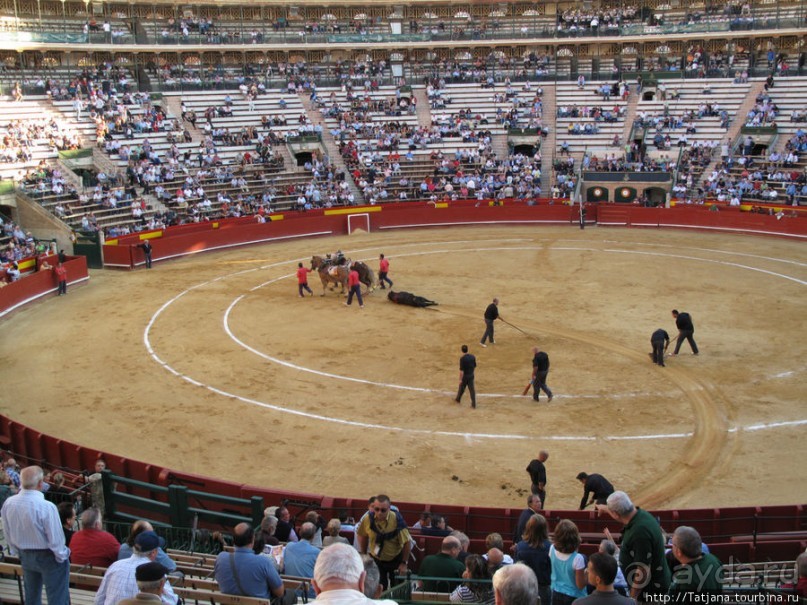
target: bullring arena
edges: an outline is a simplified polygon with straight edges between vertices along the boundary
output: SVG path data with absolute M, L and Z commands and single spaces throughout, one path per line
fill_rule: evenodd
M 339 517 L 348 540 L 373 495 L 388 494 L 410 527 L 424 511 L 468 536 L 472 555 L 509 549 L 535 506 L 527 464 L 548 451 L 544 517 L 553 540 L 563 519 L 578 526 L 582 555 L 592 555 L 610 530 L 627 559 L 636 554 L 629 528 L 581 501 L 579 473 L 600 474 L 655 518 L 664 532 L 691 525 L 726 568 L 725 602 L 784 602 L 797 558 L 807 550 L 805 313 L 807 309 L 807 0 L 534 0 L 283 2 L 92 0 L 0 1 L 0 504 L 23 466 L 41 465 L 64 515 L 97 505 L 108 530 L 121 542 L 139 519 L 151 521 L 186 578 L 172 585 L 187 602 L 248 603 L 214 578 L 213 560 L 241 523 L 270 524 L 268 507 L 299 530 L 312 512 L 319 526 Z M 317 272 L 307 275 L 314 295 L 298 297 L 297 268 L 338 251 L 378 272 L 381 254 L 391 262 L 392 289 L 437 301 L 427 309 L 394 304 L 378 286 L 347 307 L 341 291 L 323 291 Z M 661 367 L 651 363 L 651 333 L 664 328 L 676 344 L 674 308 L 692 315 L 699 355 L 687 343 Z M 30 602 L 19 583 L 31 569 L 0 555 L 0 603 Z M 462 345 L 476 357 L 477 407 L 456 400 Z M 549 354 L 552 401 L 529 394 L 534 348 Z M 442 534 L 412 528 L 414 565 L 442 549 Z M 71 584 L 97 588 L 103 569 L 72 561 Z M 482 347 L 483 312 L 495 297 L 500 300 L 495 343 Z M 409 580 L 391 596 L 403 605 L 420 597 L 448 601 L 448 594 L 413 595 Z M 73 605 L 95 602 L 94 590 L 74 589 Z M 288 589 L 308 585 L 286 576 Z
M 239 482 L 357 498 L 380 491 L 413 501 L 518 507 L 529 485 L 524 467 L 540 448 L 550 451 L 548 506 L 576 509 L 580 495 L 577 471 L 600 472 L 648 506 L 672 508 L 792 503 L 802 497 L 801 462 L 807 454 L 803 330 L 797 318 L 803 315 L 807 259 L 802 242 L 768 237 L 696 232 L 521 225 L 399 230 L 296 240 L 193 255 L 134 272 L 94 271 L 86 286 L 72 288 L 68 296 L 23 308 L 2 324 L 4 413 L 31 427 L 92 448 L 180 470 Z M 337 249 L 376 268 L 379 252 L 391 259 L 394 286 L 440 302 L 432 309 L 403 308 L 387 301 L 381 289 L 367 296 L 364 310 L 345 307 L 338 293 L 321 297 L 319 280 L 312 274 L 313 297 L 298 299 L 294 274 L 298 262 Z M 686 346 L 661 369 L 648 360 L 650 333 L 661 326 L 675 336 L 672 307 L 692 313 L 701 354 L 693 357 Z M 460 344 L 467 343 L 478 359 L 479 409 L 454 403 Z M 532 345 L 549 352 L 554 401 L 537 403 L 520 394 L 529 377 Z M 484 328 L 481 312 L 493 296 L 499 296 L 502 317 L 515 327 L 497 321 L 496 345 L 483 350 L 477 344 Z

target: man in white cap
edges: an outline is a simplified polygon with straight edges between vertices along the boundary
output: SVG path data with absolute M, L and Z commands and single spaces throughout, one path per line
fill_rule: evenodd
M 137 586 L 139 590 L 138 594 L 134 598 L 121 600 L 117 605 L 140 605 L 143 603 L 161 603 L 161 597 L 164 587 L 167 582 L 167 571 L 165 567 L 155 561 L 140 565 L 135 571 L 135 575 Z
M 94 601 L 95 605 L 116 605 L 122 600 L 136 597 L 139 591 L 136 576 L 136 571 L 140 566 L 155 561 L 160 544 L 158 535 L 152 531 L 145 531 L 136 536 L 133 553 L 130 558 L 120 560 L 114 563 L 107 569 Z M 165 582 L 162 589 L 160 600 L 165 605 L 177 605 L 178 599 L 169 582 Z

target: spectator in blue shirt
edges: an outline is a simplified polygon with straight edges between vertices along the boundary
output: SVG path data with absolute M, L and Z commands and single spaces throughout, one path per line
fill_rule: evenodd
M 305 522 L 301 527 L 299 542 L 290 543 L 286 546 L 283 557 L 285 569 L 285 574 L 298 577 L 313 578 L 315 565 L 321 550 L 313 545 L 311 541 L 315 536 L 317 528 L 312 522 Z M 316 594 L 311 586 L 308 595 L 309 598 L 315 598 Z
M 265 598 L 279 597 L 285 600 L 285 592 L 283 583 L 278 573 L 268 558 L 259 556 L 253 552 L 254 531 L 251 525 L 247 523 L 240 523 L 235 527 L 233 536 L 234 552 L 222 552 L 218 556 L 213 570 L 221 592 L 227 594 Z M 294 594 L 290 593 L 293 599 Z

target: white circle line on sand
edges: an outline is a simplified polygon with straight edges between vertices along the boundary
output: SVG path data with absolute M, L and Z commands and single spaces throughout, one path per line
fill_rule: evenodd
M 164 303 L 151 317 L 144 331 L 144 343 L 149 354 L 157 363 L 174 375 L 191 384 L 223 396 L 261 407 L 321 421 L 363 428 L 369 428 L 428 435 L 488 439 L 523 440 L 534 439 L 529 435 L 479 433 L 408 428 L 366 423 L 317 414 L 259 401 L 234 394 L 198 381 L 178 371 L 158 356 L 151 345 L 149 334 L 158 317 L 172 304 L 191 291 L 233 276 L 282 265 L 296 261 L 281 261 L 260 267 L 248 269 L 221 276 L 189 287 Z M 679 439 L 694 436 L 693 431 L 680 433 L 600 436 L 563 435 L 542 436 L 542 439 L 555 441 L 636 440 Z M 807 420 L 795 420 L 751 425 L 747 427 L 733 427 L 726 430 L 731 433 L 806 425 Z M 756 270 L 756 268 L 727 262 L 659 253 L 657 255 L 712 262 Z M 233 339 L 237 340 L 229 330 L 227 319 L 232 309 L 247 294 L 242 294 L 229 305 L 224 318 L 225 328 Z M 261 285 L 250 290 L 254 291 L 266 285 L 288 278 L 289 274 L 268 281 Z M 766 273 L 805 284 L 800 280 L 776 273 L 762 270 Z M 535 247 L 523 248 L 502 247 L 484 250 L 489 251 L 515 249 L 536 249 Z M 417 256 L 442 252 L 436 251 L 430 251 L 397 256 Z M 564 249 L 588 251 L 603 251 L 599 249 L 581 248 L 564 248 Z M 244 344 L 244 346 L 262 357 L 266 355 Z M 398 386 L 407 390 L 428 390 L 418 387 L 406 387 Z M 631 251 L 609 249 L 605 251 L 610 252 L 627 253 Z M 360 379 L 351 379 L 360 382 L 365 382 Z

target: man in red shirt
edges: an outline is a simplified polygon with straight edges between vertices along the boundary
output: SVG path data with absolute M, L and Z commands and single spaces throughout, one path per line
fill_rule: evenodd
M 99 567 L 108 567 L 118 560 L 120 545 L 113 535 L 102 529 L 102 515 L 99 509 L 92 507 L 84 511 L 80 518 L 82 529 L 74 534 L 71 539 L 70 556 L 71 564 L 88 565 Z
M 379 283 L 381 289 L 385 289 L 385 282 L 389 284 L 390 288 L 394 287 L 393 286 L 393 282 L 388 278 L 389 264 L 388 258 L 387 260 L 384 254 L 380 254 L 379 275 Z
M 307 291 L 311 297 L 313 293 L 308 285 L 307 278 L 308 273 L 312 272 L 312 269 L 305 267 L 301 261 L 298 264 L 297 276 L 299 297 L 304 297 L 303 290 Z
M 60 261 L 53 269 L 54 275 L 56 276 L 58 283 L 58 295 L 66 295 L 67 291 L 67 270 Z
M 351 306 L 353 297 L 355 295 L 358 301 L 360 308 L 364 308 L 361 292 L 361 284 L 358 272 L 356 269 L 355 264 L 350 267 L 348 278 L 349 293 L 347 301 L 344 305 Z

